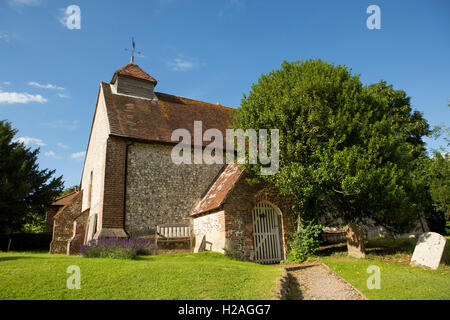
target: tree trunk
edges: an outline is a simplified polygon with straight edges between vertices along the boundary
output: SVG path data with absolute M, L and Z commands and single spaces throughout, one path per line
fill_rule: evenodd
M 347 247 L 349 256 L 357 258 L 365 258 L 365 254 L 364 235 L 363 231 L 361 227 L 354 223 L 348 223 L 346 230 Z

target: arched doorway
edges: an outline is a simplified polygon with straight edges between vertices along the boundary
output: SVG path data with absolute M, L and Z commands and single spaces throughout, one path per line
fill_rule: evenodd
M 253 210 L 253 232 L 254 240 L 255 262 L 263 264 L 271 264 L 280 262 L 282 259 L 280 244 L 280 236 L 278 218 L 279 210 L 267 201 L 262 201 L 255 206 Z

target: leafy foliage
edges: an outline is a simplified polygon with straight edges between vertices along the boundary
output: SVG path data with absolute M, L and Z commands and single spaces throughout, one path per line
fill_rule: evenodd
M 431 230 L 442 234 L 446 234 L 446 220 L 450 221 L 450 154 L 446 151 L 450 145 L 450 128 L 442 125 L 435 127 L 430 135 L 435 139 L 443 138 L 447 145 L 439 147 L 440 148 L 432 151 L 432 156 L 428 157 L 424 156 L 418 164 L 417 171 L 417 179 L 421 181 L 422 190 L 416 194 L 420 199 L 420 201 L 426 209 L 424 210 L 428 225 Z
M 17 233 L 8 235 L 6 234 L 0 235 L 0 251 L 8 251 L 8 245 L 10 245 L 9 250 L 16 252 L 26 252 L 37 251 L 48 252 L 52 238 L 52 234 L 36 233 Z
M 37 163 L 37 157 L 39 153 L 39 149 L 33 150 L 25 147 L 25 145 L 19 142 L 14 142 L 14 137 L 18 131 L 11 128 L 10 122 L 0 121 L 0 234 L 12 233 L 22 231 L 37 231 L 41 230 L 44 222 L 46 209 L 55 197 L 61 192 L 63 185 L 62 176 L 54 178 L 55 170 L 40 170 Z
M 302 224 L 298 230 L 292 234 L 292 239 L 290 243 L 290 250 L 287 257 L 287 263 L 301 263 L 307 260 L 307 258 L 313 255 L 315 251 L 319 248 L 320 243 L 319 238 L 320 233 L 322 232 L 323 226 L 310 221 Z
M 417 221 L 420 209 L 414 194 L 421 186 L 413 174 L 417 159 L 424 155 L 425 151 L 422 137 L 430 132 L 428 125 L 420 113 L 411 109 L 410 100 L 404 91 L 396 90 L 384 81 L 370 86 L 363 86 L 358 75 L 354 75 L 344 66 L 337 66 L 318 60 L 299 62 L 284 62 L 281 68 L 261 77 L 248 94 L 243 97 L 240 108 L 234 114 L 233 128 L 280 129 L 280 171 L 274 176 L 260 176 L 260 165 L 245 165 L 246 170 L 252 174 L 251 182 L 272 182 L 284 194 L 293 195 L 295 199 L 295 211 L 304 219 L 308 220 L 325 215 L 342 218 L 345 223 L 356 222 L 368 216 L 380 224 L 400 231 L 408 228 Z
M 433 202 L 433 204 L 437 209 L 445 214 L 447 220 L 450 220 L 450 154 L 448 153 L 444 155 L 437 153 L 430 161 L 429 173 L 430 181 L 430 192 Z
M 426 206 L 425 215 L 430 230 L 436 232 L 443 234 L 446 232 L 445 229 L 446 220 L 450 220 L 450 159 L 449 154 L 443 155 L 437 152 L 430 158 L 427 157 L 423 158 L 418 173 L 419 178 L 422 182 L 423 192 L 421 203 Z M 417 197 L 421 197 L 419 193 Z

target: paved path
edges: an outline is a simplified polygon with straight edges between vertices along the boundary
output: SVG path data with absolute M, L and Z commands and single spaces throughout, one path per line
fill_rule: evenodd
M 315 265 L 305 266 L 298 270 L 288 271 L 290 287 L 288 298 L 295 300 L 366 300 L 366 298 L 357 290 L 346 281 L 340 277 L 335 273 L 323 265 Z

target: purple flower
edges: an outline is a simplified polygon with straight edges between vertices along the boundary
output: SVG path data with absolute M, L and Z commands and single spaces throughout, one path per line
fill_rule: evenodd
M 96 240 L 91 240 L 88 244 L 84 245 L 80 248 L 80 253 L 86 257 L 106 257 L 130 259 L 134 258 L 138 255 L 150 255 L 153 247 L 152 241 L 140 238 L 121 239 L 115 238 L 101 238 Z

